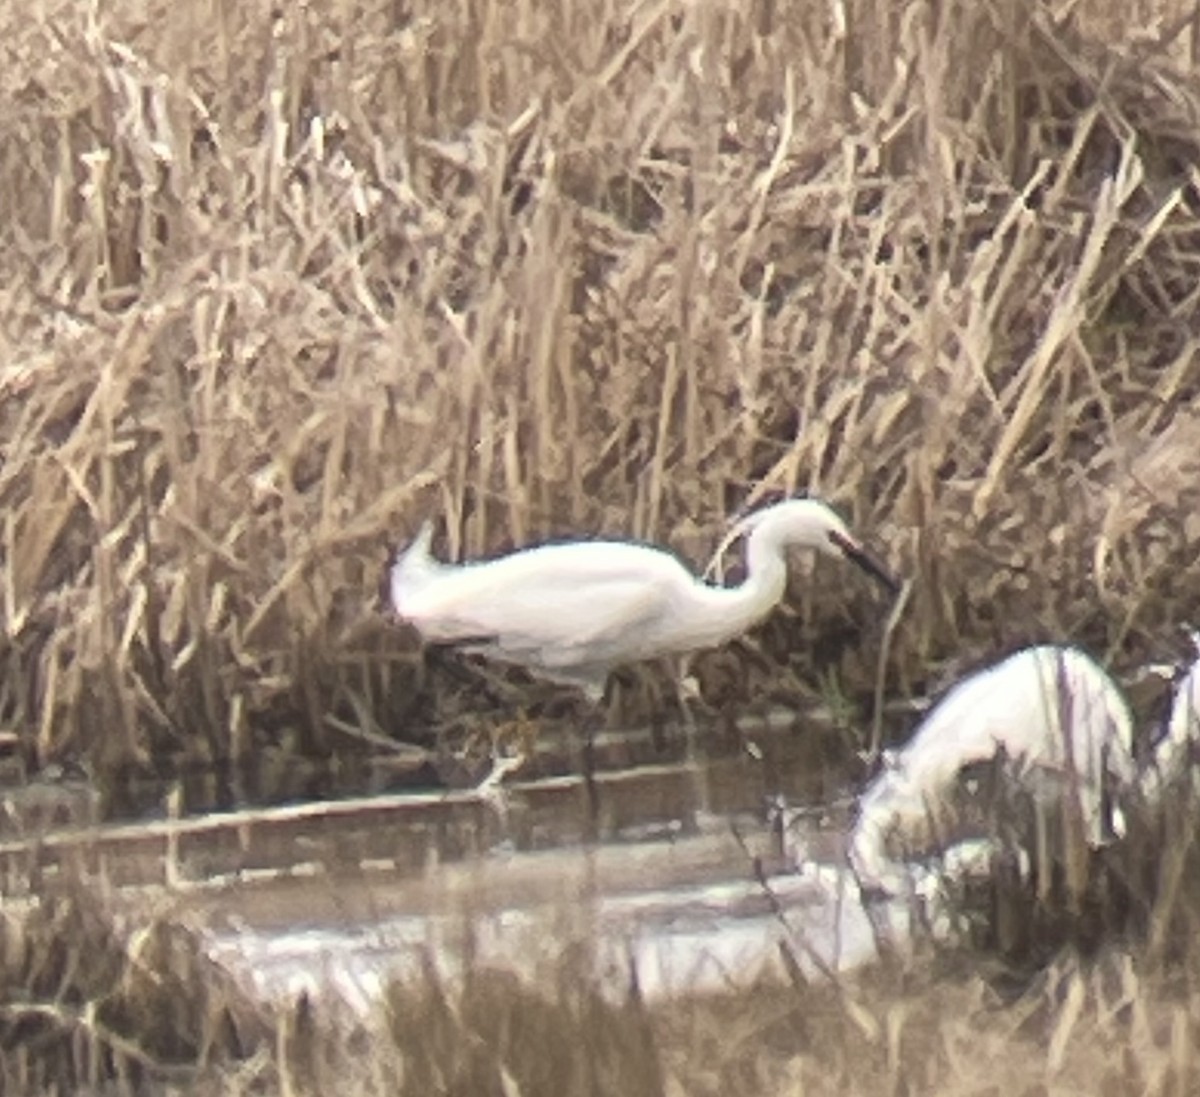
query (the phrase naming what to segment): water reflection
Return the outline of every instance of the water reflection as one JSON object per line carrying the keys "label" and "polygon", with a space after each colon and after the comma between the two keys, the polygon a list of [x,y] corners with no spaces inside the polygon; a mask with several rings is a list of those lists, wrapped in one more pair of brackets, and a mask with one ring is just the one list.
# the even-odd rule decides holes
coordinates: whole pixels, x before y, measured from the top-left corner
{"label": "water reflection", "polygon": [[[729,866],[729,878],[662,888],[591,894],[580,892],[567,898],[491,908],[460,896],[460,908],[388,915],[375,922],[261,928],[234,919],[214,937],[214,955],[249,976],[264,993],[294,995],[301,990],[335,992],[360,1009],[369,1006],[389,977],[418,977],[431,961],[444,981],[455,982],[468,964],[504,967],[535,979],[543,971],[553,971],[565,949],[585,949],[602,984],[618,997],[628,991],[632,971],[642,993],[651,1000],[686,990],[713,990],[749,982],[769,973],[782,976],[781,948],[789,951],[809,978],[846,970],[876,955],[875,937],[852,881],[835,867],[755,879],[748,865]],[[683,851],[660,843],[649,843],[636,853],[647,869],[708,840],[696,837],[682,840]],[[576,850],[553,855],[570,882],[589,875],[587,867],[577,863],[595,855]],[[538,855],[496,854],[493,867]]]}
{"label": "water reflection", "polygon": [[693,762],[682,756],[681,744],[641,743],[636,734],[609,737],[610,768],[598,775],[601,841],[583,845],[585,801],[582,782],[543,757],[511,779],[501,800],[462,788],[194,815],[170,807],[156,819],[68,828],[0,845],[5,894],[14,897],[53,877],[94,877],[144,903],[146,894],[169,893],[210,928],[213,953],[270,993],[325,989],[366,1006],[385,979],[433,961],[448,979],[470,962],[495,964],[532,974],[559,961],[565,948],[586,953],[608,986],[622,994],[634,969],[643,994],[653,997],[686,987],[715,987],[779,970],[782,947],[810,974],[846,968],[875,952],[870,925],[841,869],[845,815],[821,809],[805,817],[807,858],[820,868],[798,876],[768,816],[774,800],[825,805],[844,802],[853,780],[830,761],[846,754],[830,725],[799,724],[794,718],[714,730]]}

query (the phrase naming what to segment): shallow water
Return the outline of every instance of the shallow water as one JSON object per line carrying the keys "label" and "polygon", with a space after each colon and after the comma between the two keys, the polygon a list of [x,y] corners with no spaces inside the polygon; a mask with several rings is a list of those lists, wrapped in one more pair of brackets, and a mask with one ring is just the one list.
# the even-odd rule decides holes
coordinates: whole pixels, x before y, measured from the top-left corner
{"label": "shallow water", "polygon": [[[238,882],[194,896],[213,926],[213,954],[270,994],[330,989],[363,1008],[391,976],[415,975],[431,963],[451,981],[469,964],[497,965],[533,976],[579,954],[614,993],[624,992],[634,970],[640,991],[648,998],[751,980],[768,971],[781,972],[781,945],[810,973],[852,966],[875,953],[874,937],[859,904],[837,883],[846,812],[835,805],[847,788],[814,753],[814,740],[788,721],[764,722],[732,752],[714,750],[704,763],[670,762],[610,769],[597,775],[599,841],[583,843],[586,791],[577,778],[513,779],[501,797],[457,802],[437,831],[445,841],[422,840],[426,859],[418,869],[413,858],[348,861],[328,857],[312,861],[313,874]],[[775,797],[814,804],[803,841],[815,859],[830,863],[830,871],[796,875],[768,808]],[[410,822],[377,829],[396,849],[423,824]]]}
{"label": "shallow water", "polygon": [[[333,991],[364,1008],[389,976],[415,972],[431,962],[449,980],[468,964],[496,964],[533,975],[571,955],[585,955],[592,971],[617,994],[627,988],[633,970],[646,997],[751,980],[766,970],[781,970],[781,945],[810,973],[850,966],[875,953],[874,939],[852,885],[842,886],[840,874],[849,780],[831,767],[828,732],[778,717],[712,732],[696,741],[650,742],[649,733],[606,736],[599,755],[608,768],[597,774],[596,840],[585,841],[588,797],[582,780],[533,763],[487,796],[471,790],[406,793],[55,832],[0,846],[5,895],[18,894],[21,882],[79,871],[102,878],[144,905],[148,895],[169,895],[208,928],[213,954],[269,994],[314,990]],[[811,866],[800,876],[769,818],[769,803],[779,797],[814,807],[788,845],[802,844]]]}
{"label": "shallow water", "polygon": [[[442,978],[453,983],[468,964],[505,967],[536,979],[540,972],[554,972],[565,954],[586,950],[590,969],[617,996],[628,990],[633,970],[641,993],[651,1000],[683,991],[743,985],[767,973],[783,974],[779,950],[785,946],[808,975],[851,967],[877,954],[871,927],[849,889],[841,903],[830,876],[783,874],[760,881],[732,865],[709,882],[636,890],[577,887],[589,859],[612,854],[629,857],[629,851],[602,847],[589,853],[577,850],[553,854],[542,866],[552,874],[560,870],[569,882],[558,897],[494,902],[479,895],[461,894],[461,904],[369,917],[322,918],[266,925],[231,911],[213,936],[213,954],[269,995],[331,990],[359,1009],[369,1005],[389,977],[418,977],[431,960]],[[502,872],[525,859],[547,855],[499,852],[486,858],[488,872]],[[649,869],[674,851],[652,842],[632,854]],[[370,885],[350,902],[389,901]],[[707,842],[703,837],[682,840],[684,847]]]}

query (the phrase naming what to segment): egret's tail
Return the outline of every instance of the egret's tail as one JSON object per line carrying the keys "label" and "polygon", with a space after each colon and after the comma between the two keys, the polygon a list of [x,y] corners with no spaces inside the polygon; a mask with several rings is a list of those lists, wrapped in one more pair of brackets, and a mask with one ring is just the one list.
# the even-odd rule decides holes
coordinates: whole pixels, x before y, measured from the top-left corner
{"label": "egret's tail", "polygon": [[433,530],[432,522],[426,520],[409,546],[397,555],[390,574],[390,591],[393,608],[400,616],[405,616],[407,602],[437,572],[438,564],[431,553]]}

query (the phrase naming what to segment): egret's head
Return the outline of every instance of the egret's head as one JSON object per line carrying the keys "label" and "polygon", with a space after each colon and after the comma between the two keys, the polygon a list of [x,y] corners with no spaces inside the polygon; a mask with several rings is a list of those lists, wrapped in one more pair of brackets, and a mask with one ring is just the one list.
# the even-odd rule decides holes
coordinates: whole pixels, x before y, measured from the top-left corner
{"label": "egret's head", "polygon": [[844,522],[829,506],[815,499],[789,499],[763,508],[744,517],[734,526],[733,536],[758,534],[783,548],[792,547],[805,548],[850,560],[894,594],[899,590],[899,584],[865,549],[859,540],[852,535]]}

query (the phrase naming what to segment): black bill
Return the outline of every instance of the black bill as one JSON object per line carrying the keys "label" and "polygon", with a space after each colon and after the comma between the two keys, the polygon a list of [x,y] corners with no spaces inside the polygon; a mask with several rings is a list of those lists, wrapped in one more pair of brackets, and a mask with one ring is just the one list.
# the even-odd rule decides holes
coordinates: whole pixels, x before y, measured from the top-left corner
{"label": "black bill", "polygon": [[858,543],[832,532],[829,537],[841,550],[845,557],[859,567],[883,586],[894,596],[900,592],[900,582],[894,577]]}

